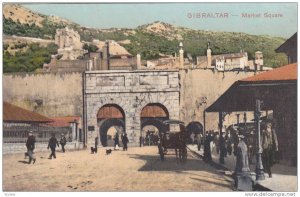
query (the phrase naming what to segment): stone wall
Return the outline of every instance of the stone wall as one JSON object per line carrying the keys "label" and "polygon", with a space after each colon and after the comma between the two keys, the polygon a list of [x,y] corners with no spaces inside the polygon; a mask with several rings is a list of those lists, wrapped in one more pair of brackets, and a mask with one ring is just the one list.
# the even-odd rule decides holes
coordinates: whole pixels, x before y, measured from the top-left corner
{"label": "stone wall", "polygon": [[45,74],[23,73],[16,74],[3,74],[3,100],[24,108],[44,115],[49,117],[62,116],[82,116],[83,111],[82,88],[82,73],[51,73]]}
{"label": "stone wall", "polygon": [[44,68],[44,72],[49,72],[49,71],[53,73],[60,72],[64,73],[65,72],[82,72],[86,70],[89,62],[89,59],[85,60],[61,60],[51,59],[51,61],[49,64],[45,64],[43,68]]}
{"label": "stone wall", "polygon": [[85,90],[87,118],[87,126],[94,126],[95,130],[93,131],[88,131],[87,142],[88,146],[93,145],[95,136],[99,137],[99,125],[97,125],[97,111],[103,106],[107,104],[116,104],[122,108],[125,113],[125,127],[129,140],[131,146],[138,146],[141,129],[140,115],[142,110],[147,104],[154,103],[159,103],[165,106],[168,110],[170,119],[179,119],[179,84],[178,71],[99,71],[91,71],[86,73],[86,85]]}
{"label": "stone wall", "polygon": [[[180,77],[180,82],[181,86],[180,93],[180,118],[187,124],[192,121],[197,121],[203,124],[203,112],[205,105],[200,103],[206,98],[206,107],[210,106],[214,102],[236,81],[254,75],[254,72],[213,72],[212,70],[196,69],[193,70],[189,69],[185,69],[179,71]],[[211,129],[218,130],[218,113],[206,113],[206,131]],[[236,123],[236,112],[226,116],[224,124],[229,124]],[[247,120],[253,119],[253,113],[249,112],[251,113],[247,113]],[[240,115],[240,120],[241,122],[244,116]]]}
{"label": "stone wall", "polygon": [[[170,118],[181,119],[187,124],[193,121],[198,121],[203,124],[203,115],[204,105],[200,105],[202,98],[206,97],[207,101],[206,108],[210,105],[236,81],[255,74],[252,72],[226,72],[224,73],[201,69],[183,69],[179,71],[147,70],[149,71],[90,71],[86,73],[86,90],[88,125],[95,126],[95,131],[91,132],[88,131],[88,142],[93,143],[93,138],[99,134],[96,116],[98,110],[105,104],[117,104],[123,109],[126,115],[126,130],[132,134],[129,135],[131,142],[136,142],[139,136],[140,128],[140,113],[143,107],[149,103],[161,103],[167,108],[170,114]],[[3,74],[3,100],[24,108],[50,117],[59,116],[82,116],[83,112],[83,98],[82,73],[59,73],[35,74],[31,73],[23,74]],[[218,129],[218,113],[206,113],[206,129]],[[236,122],[236,112],[226,116],[224,124],[228,124]],[[247,119],[249,120],[253,119],[253,114],[248,112]],[[241,114],[240,118],[241,122],[243,117]]]}

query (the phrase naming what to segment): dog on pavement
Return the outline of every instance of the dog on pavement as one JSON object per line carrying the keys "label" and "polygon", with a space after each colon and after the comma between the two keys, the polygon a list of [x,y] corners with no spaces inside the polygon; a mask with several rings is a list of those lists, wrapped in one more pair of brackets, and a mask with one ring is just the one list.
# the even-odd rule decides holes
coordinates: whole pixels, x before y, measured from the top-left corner
{"label": "dog on pavement", "polygon": [[91,154],[96,154],[97,152],[97,147],[93,148],[95,147],[91,147]]}
{"label": "dog on pavement", "polygon": [[112,153],[112,150],[111,149],[107,149],[106,151],[106,155],[108,155]]}

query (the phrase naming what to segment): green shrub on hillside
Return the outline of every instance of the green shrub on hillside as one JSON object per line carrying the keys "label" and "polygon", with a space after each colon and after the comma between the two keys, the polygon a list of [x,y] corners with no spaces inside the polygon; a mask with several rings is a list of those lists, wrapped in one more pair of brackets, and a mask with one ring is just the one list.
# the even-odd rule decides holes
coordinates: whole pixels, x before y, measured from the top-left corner
{"label": "green shrub on hillside", "polygon": [[[196,62],[196,57],[206,55],[207,43],[210,42],[213,55],[230,53],[236,53],[242,50],[248,53],[249,60],[253,60],[256,51],[262,51],[264,55],[264,66],[277,67],[287,63],[287,59],[285,55],[275,53],[275,49],[283,43],[285,39],[276,37],[251,35],[243,33],[233,32],[217,32],[185,29],[175,30],[174,34],[180,33],[183,39],[181,40],[169,40],[167,35],[151,33],[147,32],[142,26],[134,30],[135,34],[128,35],[127,33],[129,29],[110,29],[109,31],[105,31],[89,28],[81,27],[75,23],[73,24],[68,24],[69,27],[72,28],[80,34],[82,41],[92,41],[93,39],[106,40],[112,40],[119,41],[129,39],[132,43],[122,45],[133,55],[141,53],[142,59],[147,60],[159,58],[161,53],[162,54],[170,55],[176,53],[178,54],[179,46],[179,42],[183,42],[185,54],[190,54]],[[56,29],[63,28],[67,25],[65,23],[55,23],[51,21],[46,17],[42,23],[44,27],[39,27],[33,24],[32,25],[24,24],[7,19],[3,15],[3,30],[4,34],[10,35],[25,36],[49,39],[54,39]],[[87,50],[93,51],[96,48],[87,48]]]}
{"label": "green shrub on hillside", "polygon": [[42,47],[37,44],[30,44],[28,50],[25,51],[27,52],[17,52],[13,55],[6,51],[3,54],[3,71],[4,73],[17,72],[32,72],[36,70],[38,68],[42,68],[43,64],[45,63],[49,63],[51,59],[51,54],[55,54],[58,48],[55,44],[50,44],[46,47]]}

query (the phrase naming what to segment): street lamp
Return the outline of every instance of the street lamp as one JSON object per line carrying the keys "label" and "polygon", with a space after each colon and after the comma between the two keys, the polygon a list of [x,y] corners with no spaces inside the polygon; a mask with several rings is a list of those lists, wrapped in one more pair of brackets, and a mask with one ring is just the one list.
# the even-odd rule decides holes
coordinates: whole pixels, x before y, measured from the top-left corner
{"label": "street lamp", "polygon": [[257,134],[258,143],[256,167],[256,180],[263,180],[265,179],[264,175],[264,171],[262,163],[262,146],[260,132],[260,121],[261,109],[261,105],[262,101],[258,99],[256,101],[255,118]]}

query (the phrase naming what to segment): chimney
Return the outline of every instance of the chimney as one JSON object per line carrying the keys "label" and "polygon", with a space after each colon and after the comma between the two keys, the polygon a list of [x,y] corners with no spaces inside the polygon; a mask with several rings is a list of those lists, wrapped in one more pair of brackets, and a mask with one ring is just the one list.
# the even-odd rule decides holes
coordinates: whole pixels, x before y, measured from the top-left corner
{"label": "chimney", "polygon": [[88,71],[92,71],[93,69],[93,61],[92,60],[88,60],[87,65],[87,69]]}
{"label": "chimney", "polygon": [[184,66],[184,50],[182,49],[183,45],[181,41],[179,45],[180,46],[179,55],[179,68],[183,68]]}
{"label": "chimney", "polygon": [[108,39],[105,43],[106,51],[105,50],[106,53],[104,57],[106,60],[107,65],[107,69],[110,70],[110,64],[109,57],[110,59],[109,50],[109,42]]}
{"label": "chimney", "polygon": [[137,69],[140,70],[141,68],[141,55],[139,54],[138,53],[136,57],[137,59]]}
{"label": "chimney", "polygon": [[95,70],[98,70],[97,63],[97,58],[95,57],[93,57],[93,66]]}
{"label": "chimney", "polygon": [[210,44],[208,41],[207,54],[207,68],[210,68],[212,64],[212,60],[211,53]]}

